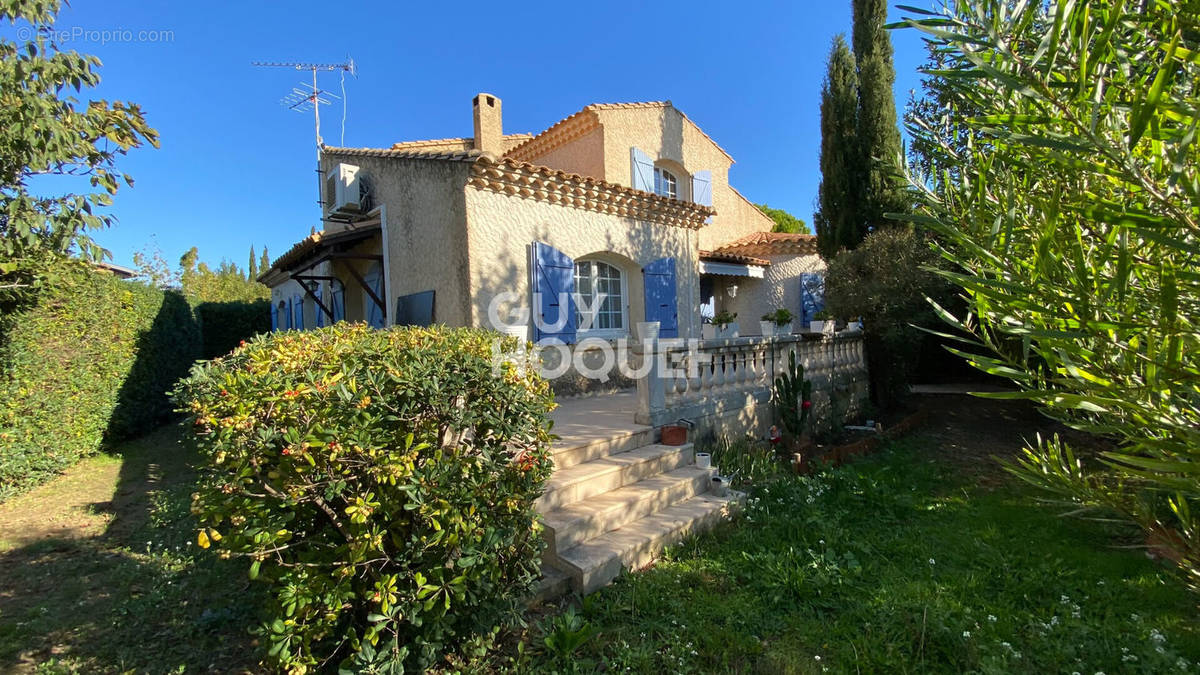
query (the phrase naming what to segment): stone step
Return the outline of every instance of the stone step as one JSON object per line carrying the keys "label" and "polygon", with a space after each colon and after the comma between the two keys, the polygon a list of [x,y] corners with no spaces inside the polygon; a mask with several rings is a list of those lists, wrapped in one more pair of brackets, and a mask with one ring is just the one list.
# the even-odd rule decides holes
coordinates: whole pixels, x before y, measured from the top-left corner
{"label": "stone step", "polygon": [[552,446],[551,452],[555,468],[559,470],[567,468],[602,457],[616,454],[651,444],[654,439],[654,428],[646,426],[641,426],[605,435],[598,435],[592,438],[580,437],[563,438]]}
{"label": "stone step", "polygon": [[539,512],[545,514],[555,509],[617,489],[651,476],[676,469],[694,462],[693,445],[671,446],[652,444],[555,471],[548,481],[545,493],[534,503]]}
{"label": "stone step", "polygon": [[744,494],[730,492],[730,496],[718,497],[709,493],[696,496],[630,523],[561,552],[548,560],[571,577],[573,589],[582,594],[588,594],[611,582],[625,569],[635,570],[646,566],[656,558],[665,546],[676,542],[691,533],[706,529],[725,518],[744,501]]}
{"label": "stone step", "polygon": [[690,465],[638,481],[627,486],[558,508],[545,514],[542,519],[547,529],[546,538],[549,543],[547,556],[562,551],[699,494],[707,492],[713,471]]}
{"label": "stone step", "polygon": [[541,569],[541,577],[528,604],[532,606],[554,600],[567,594],[571,589],[571,578],[566,573],[544,563]]}

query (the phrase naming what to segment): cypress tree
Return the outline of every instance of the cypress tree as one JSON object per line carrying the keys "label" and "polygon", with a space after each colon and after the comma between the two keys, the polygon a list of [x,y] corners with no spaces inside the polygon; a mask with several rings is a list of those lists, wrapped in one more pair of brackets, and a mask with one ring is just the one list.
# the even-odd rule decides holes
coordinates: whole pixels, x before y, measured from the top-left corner
{"label": "cypress tree", "polygon": [[830,258],[841,248],[855,246],[865,235],[865,223],[860,215],[859,204],[862,178],[861,155],[857,138],[858,94],[859,90],[855,57],[847,46],[844,36],[839,34],[834,39],[830,52],[826,76],[821,93],[821,134],[820,165],[822,177],[818,195],[818,210],[814,215],[814,224],[818,237],[818,246],[823,257]]}
{"label": "cypress tree", "polygon": [[251,245],[249,253],[247,279],[253,281],[258,277],[257,267],[258,262],[255,253],[254,245]]}
{"label": "cypress tree", "polygon": [[858,70],[858,145],[865,174],[862,183],[861,212],[866,228],[855,240],[842,243],[852,249],[869,230],[889,224],[883,214],[905,210],[904,193],[898,182],[903,149],[897,121],[894,93],[895,75],[892,44],[889,32],[885,27],[887,19],[887,3],[883,0],[852,0],[853,10],[852,42]]}
{"label": "cypress tree", "polygon": [[264,246],[259,265],[259,273],[261,274],[267,272],[271,267],[271,263],[267,247]]}

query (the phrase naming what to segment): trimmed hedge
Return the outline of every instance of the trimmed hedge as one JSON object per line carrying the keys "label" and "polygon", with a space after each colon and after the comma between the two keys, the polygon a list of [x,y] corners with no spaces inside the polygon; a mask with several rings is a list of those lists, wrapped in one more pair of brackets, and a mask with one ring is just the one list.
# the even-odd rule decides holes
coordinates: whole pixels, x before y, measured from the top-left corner
{"label": "trimmed hedge", "polygon": [[41,288],[30,304],[0,318],[0,499],[37,484],[100,448],[103,441],[130,437],[150,430],[172,412],[167,393],[199,355],[200,335],[190,306],[180,294],[120,280],[106,272],[98,272],[79,262],[67,262],[55,271],[53,282]]}
{"label": "trimmed hedge", "polygon": [[250,302],[241,301],[227,302],[203,302],[195,306],[196,317],[200,324],[203,344],[201,358],[210,359],[228,354],[244,340],[261,333],[265,333],[271,331],[270,308],[270,300],[264,299]]}
{"label": "trimmed hedge", "polygon": [[351,672],[409,672],[431,667],[447,655],[486,647],[501,627],[519,619],[525,599],[538,579],[542,543],[534,503],[551,471],[549,411],[554,405],[547,381],[511,365],[493,373],[492,343],[500,338],[514,352],[517,340],[478,330],[439,327],[372,330],[364,324],[341,324],[314,331],[275,333],[253,338],[226,357],[197,365],[175,394],[206,464],[192,510],[200,520],[197,544],[246,559],[249,576],[272,585],[267,620],[260,630],[269,661],[287,672],[308,672],[336,662]]}

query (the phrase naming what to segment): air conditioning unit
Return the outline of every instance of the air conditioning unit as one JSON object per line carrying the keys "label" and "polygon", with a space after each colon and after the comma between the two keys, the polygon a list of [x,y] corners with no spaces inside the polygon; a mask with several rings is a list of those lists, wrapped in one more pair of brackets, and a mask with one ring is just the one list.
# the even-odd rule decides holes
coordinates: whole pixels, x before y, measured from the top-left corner
{"label": "air conditioning unit", "polygon": [[361,212],[363,200],[363,185],[360,181],[358,166],[339,163],[335,165],[326,173],[324,203],[328,213],[354,213]]}

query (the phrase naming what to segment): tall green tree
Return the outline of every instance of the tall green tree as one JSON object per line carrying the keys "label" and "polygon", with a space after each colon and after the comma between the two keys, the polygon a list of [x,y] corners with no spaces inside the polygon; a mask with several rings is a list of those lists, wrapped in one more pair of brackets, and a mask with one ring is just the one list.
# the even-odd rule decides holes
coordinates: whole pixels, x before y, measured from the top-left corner
{"label": "tall green tree", "polygon": [[756,204],[757,208],[771,218],[775,223],[771,232],[811,234],[808,226],[805,221],[782,209],[773,208],[765,204]]}
{"label": "tall green tree", "polygon": [[[885,0],[853,0],[853,18],[852,41],[858,72],[858,106],[856,138],[865,174],[861,183],[860,210],[862,219],[868,228],[874,229],[887,225],[886,213],[907,211],[903,169],[903,150],[894,97],[895,75],[891,37],[887,26],[887,4]],[[851,248],[859,242],[842,242]]]}
{"label": "tall green tree", "polygon": [[[267,247],[264,246],[258,268],[258,274],[260,275],[266,273],[271,267],[271,262]],[[256,280],[256,276],[255,278],[251,280]]]}
{"label": "tall green tree", "polygon": [[198,249],[194,246],[180,258],[178,278],[179,277],[184,295],[190,300],[197,303],[251,301],[269,298],[269,289],[252,278],[247,278],[245,272],[235,264],[223,260],[214,271],[207,263],[199,261]]}
{"label": "tall green tree", "polygon": [[[115,170],[116,158],[146,143],[158,147],[157,133],[147,125],[137,104],[99,100],[81,101],[72,95],[99,84],[99,58],[70,51],[61,51],[54,39],[53,23],[61,2],[57,0],[7,0],[0,3],[0,20],[11,25],[24,24],[33,30],[33,38],[20,43],[0,38],[0,306],[18,302],[46,277],[45,260],[77,254],[96,261],[105,254],[88,233],[112,224],[112,216],[99,211],[110,205],[121,184],[132,185],[132,178]],[[30,181],[45,176],[78,176],[91,191],[50,196],[30,192]]]}
{"label": "tall green tree", "polygon": [[820,104],[821,126],[820,167],[823,175],[818,194],[818,208],[814,216],[814,224],[818,238],[818,245],[824,257],[830,258],[841,248],[855,244],[865,236],[866,228],[858,209],[858,196],[862,172],[857,138],[858,82],[855,58],[842,35],[836,35],[829,54],[826,79],[823,84]]}
{"label": "tall green tree", "polygon": [[964,357],[984,371],[1011,379],[1020,391],[992,397],[1029,399],[1068,425],[1112,439],[1112,449],[1079,448],[1060,437],[1034,439],[1012,470],[1063,503],[1072,512],[1123,518],[1144,528],[1148,544],[1166,553],[1200,586],[1200,245],[1200,3],[1122,1],[1013,3],[1006,0],[974,0],[910,20],[945,57],[925,85],[952,109],[976,111],[948,126],[919,112],[910,129],[945,178],[934,181],[916,175],[911,182],[923,199],[915,219],[940,234],[943,257],[957,266],[942,274],[960,289],[968,308],[956,316],[942,310]]}
{"label": "tall green tree", "polygon": [[253,245],[251,245],[248,258],[247,279],[250,281],[254,281],[258,275],[258,262],[255,253],[255,249]]}

